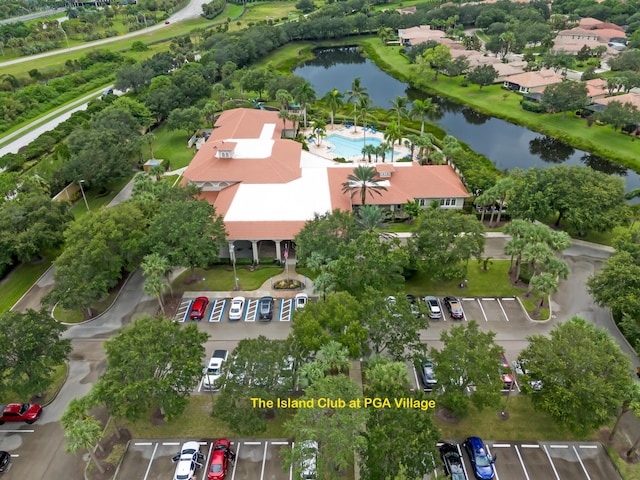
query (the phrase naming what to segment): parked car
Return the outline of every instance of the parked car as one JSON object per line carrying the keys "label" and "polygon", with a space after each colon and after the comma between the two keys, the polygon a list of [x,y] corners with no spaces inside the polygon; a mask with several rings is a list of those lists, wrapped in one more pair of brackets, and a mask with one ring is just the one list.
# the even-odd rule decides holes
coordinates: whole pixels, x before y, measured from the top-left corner
{"label": "parked car", "polygon": [[229,320],[234,321],[241,320],[244,310],[245,302],[245,298],[241,296],[233,297],[231,304],[229,315]]}
{"label": "parked car", "polygon": [[297,293],[294,300],[295,309],[301,309],[305,307],[308,302],[308,295],[305,293]]}
{"label": "parked car", "polygon": [[434,296],[425,296],[424,299],[428,309],[428,315],[430,319],[440,319],[442,316],[442,312],[439,300]]}
{"label": "parked car", "polygon": [[213,443],[211,458],[208,470],[208,480],[223,480],[226,476],[228,468],[228,463],[235,460],[235,453],[231,448],[231,444],[229,440],[225,439],[220,439]]}
{"label": "parked car", "polygon": [[22,403],[13,403],[5,405],[0,405],[0,412],[2,412],[0,419],[0,425],[6,422],[20,422],[24,421],[28,424],[32,424],[39,419],[42,413],[42,407],[36,404]]}
{"label": "parked car", "polygon": [[174,480],[190,480],[194,478],[197,469],[203,465],[199,462],[204,459],[204,455],[199,450],[200,446],[198,442],[194,441],[190,441],[183,444],[179,454],[175,455],[172,459],[173,462],[177,464],[173,479]]}
{"label": "parked car", "polygon": [[[526,367],[526,363],[523,361],[518,361],[514,360],[512,363],[515,372],[517,376],[522,376],[525,381],[534,393],[538,392],[542,389],[543,383],[542,381],[531,377],[531,373]],[[524,384],[521,380],[520,385]]]}
{"label": "parked car", "polygon": [[457,446],[449,443],[444,443],[439,450],[441,458],[444,464],[445,474],[449,476],[453,480],[466,480],[466,476],[463,468],[462,459],[458,450]]}
{"label": "parked car", "polygon": [[272,320],[273,316],[274,302],[274,298],[270,296],[265,296],[260,299],[259,303],[258,312],[258,319],[261,321],[268,321]]}
{"label": "parked car", "polygon": [[202,297],[197,297],[194,301],[192,305],[191,310],[189,317],[190,319],[198,321],[202,319],[204,315],[209,302],[208,297],[200,296]]}
{"label": "parked car", "polygon": [[8,452],[4,451],[0,451],[0,473],[4,473],[9,469],[9,465],[11,456]]}
{"label": "parked car", "polygon": [[501,378],[505,388],[507,389],[511,388],[514,379],[512,371],[509,363],[503,353],[500,357],[500,365],[499,369]]}
{"label": "parked car", "polygon": [[464,319],[464,314],[461,303],[456,297],[449,296],[444,298],[444,303],[452,319]]}
{"label": "parked car", "polygon": [[300,478],[303,480],[317,480],[317,469],[316,465],[317,461],[318,445],[316,441],[302,441],[298,443],[298,447],[302,450],[301,459],[301,466],[300,470],[301,474]]}
{"label": "parked car", "polygon": [[477,479],[482,480],[493,480],[495,473],[493,466],[496,460],[496,456],[491,457],[488,453],[485,445],[481,438],[477,437],[469,437],[464,441],[464,446],[469,456],[474,473]]}
{"label": "parked car", "polygon": [[433,361],[429,358],[426,358],[420,362],[420,373],[422,382],[425,389],[431,390],[437,387],[438,381],[435,374]]}
{"label": "parked car", "polygon": [[227,360],[228,354],[228,350],[214,350],[213,354],[209,361],[208,366],[203,369],[204,378],[203,379],[202,388],[208,390],[216,390],[220,388],[219,382],[222,372],[223,363]]}
{"label": "parked car", "polygon": [[414,295],[408,294],[406,296],[406,300],[408,301],[410,310],[416,317],[416,318],[420,318],[424,316],[420,309],[419,305],[418,304],[418,297],[417,299]]}

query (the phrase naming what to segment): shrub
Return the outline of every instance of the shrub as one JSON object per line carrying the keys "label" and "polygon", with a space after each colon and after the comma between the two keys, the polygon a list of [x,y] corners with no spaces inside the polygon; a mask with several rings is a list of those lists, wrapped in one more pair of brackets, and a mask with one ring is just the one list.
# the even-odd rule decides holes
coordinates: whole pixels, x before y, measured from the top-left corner
{"label": "shrub", "polygon": [[524,110],[536,113],[544,113],[545,109],[542,105],[537,103],[524,100],[523,99],[520,103],[523,110]]}

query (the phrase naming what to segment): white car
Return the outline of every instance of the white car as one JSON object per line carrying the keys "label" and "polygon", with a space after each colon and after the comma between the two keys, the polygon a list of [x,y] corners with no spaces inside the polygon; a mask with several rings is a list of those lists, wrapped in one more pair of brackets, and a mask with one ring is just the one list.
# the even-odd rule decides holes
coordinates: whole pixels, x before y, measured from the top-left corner
{"label": "white car", "polygon": [[317,480],[317,472],[316,465],[318,450],[318,445],[316,441],[301,441],[298,445],[301,451],[300,478],[304,480]]}
{"label": "white car", "polygon": [[209,361],[208,366],[203,369],[203,373],[204,375],[202,383],[202,388],[206,390],[216,390],[220,388],[219,381],[222,374],[222,369],[223,363],[227,360],[228,354],[228,350],[215,350]]}
{"label": "white car", "polygon": [[294,304],[296,309],[301,309],[305,307],[308,302],[308,295],[305,293],[297,293],[295,297]]}
{"label": "white car", "polygon": [[199,443],[195,441],[191,441],[183,444],[179,454],[175,455],[172,459],[173,462],[177,462],[176,470],[174,475],[173,480],[192,480],[195,476],[196,470],[203,465],[199,462],[204,459],[204,455],[199,451],[200,447]]}
{"label": "white car", "polygon": [[231,304],[229,315],[229,320],[234,321],[241,320],[244,311],[245,301],[244,297],[239,296],[233,298]]}

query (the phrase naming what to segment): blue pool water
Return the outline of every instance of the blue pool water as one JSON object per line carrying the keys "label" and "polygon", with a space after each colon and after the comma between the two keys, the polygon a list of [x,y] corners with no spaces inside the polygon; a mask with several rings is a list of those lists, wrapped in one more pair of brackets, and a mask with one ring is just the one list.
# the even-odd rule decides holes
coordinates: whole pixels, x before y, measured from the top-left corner
{"label": "blue pool water", "polygon": [[[336,156],[348,159],[355,156],[362,156],[362,148],[366,145],[372,145],[376,147],[383,143],[380,139],[371,137],[363,138],[350,139],[337,135],[330,135],[325,138],[325,140],[333,145],[332,152],[336,154]],[[394,161],[400,159],[401,154],[396,151],[394,153]],[[391,151],[388,149],[387,154],[386,161],[390,161],[390,157]]]}

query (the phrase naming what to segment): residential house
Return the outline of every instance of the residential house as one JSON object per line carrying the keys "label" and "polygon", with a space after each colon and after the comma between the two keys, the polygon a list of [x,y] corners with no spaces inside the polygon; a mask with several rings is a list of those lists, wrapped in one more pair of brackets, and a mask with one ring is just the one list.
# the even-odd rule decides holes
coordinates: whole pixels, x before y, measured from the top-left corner
{"label": "residential house", "polygon": [[512,75],[506,78],[503,84],[504,88],[526,94],[533,92],[543,92],[546,87],[550,85],[562,82],[564,80],[563,76],[550,69],[528,72]]}
{"label": "residential house", "polygon": [[397,34],[402,45],[409,47],[430,41],[439,41],[445,37],[445,32],[440,30],[432,30],[429,25],[422,25],[405,29],[399,29]]}
{"label": "residential house", "polygon": [[[268,251],[278,259],[282,259],[283,242],[290,243],[303,226],[317,214],[323,214],[338,209],[349,210],[360,204],[359,195],[351,196],[343,192],[343,184],[356,166],[352,163],[338,163],[302,149],[301,143],[282,137],[283,125],[276,112],[263,110],[239,108],[222,112],[209,139],[200,149],[184,173],[183,184],[195,184],[202,189],[201,197],[216,207],[217,213],[223,217],[230,245],[234,246],[236,252],[250,252],[255,262]],[[416,162],[398,162],[375,165],[379,178],[388,190],[366,201],[396,211],[406,202],[416,200],[426,209],[435,201],[443,208],[460,209],[469,195],[455,171],[448,165],[420,165]],[[220,253],[224,257],[229,254],[226,249]]]}
{"label": "residential house", "polygon": [[602,105],[606,105],[605,106],[614,101],[620,102],[622,104],[629,103],[636,106],[640,110],[640,94],[632,93],[628,93],[626,94],[611,96],[604,98],[597,99],[594,103]]}
{"label": "residential house", "polygon": [[607,87],[607,83],[605,80],[598,78],[592,79],[585,82],[587,89],[587,96],[590,103],[593,103],[597,100],[604,98],[608,93]]}

